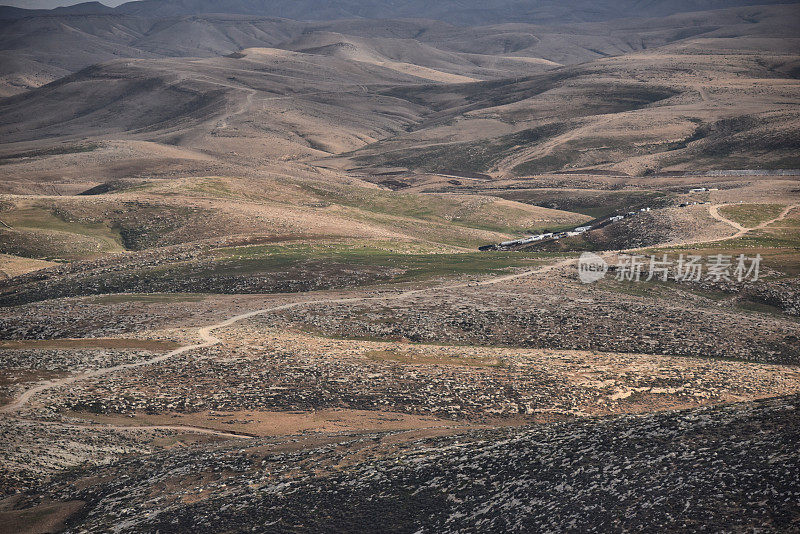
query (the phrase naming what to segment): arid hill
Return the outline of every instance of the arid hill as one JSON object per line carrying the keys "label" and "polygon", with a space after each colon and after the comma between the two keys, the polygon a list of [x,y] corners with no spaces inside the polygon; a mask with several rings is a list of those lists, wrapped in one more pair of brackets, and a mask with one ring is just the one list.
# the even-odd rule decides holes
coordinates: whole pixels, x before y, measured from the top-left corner
{"label": "arid hill", "polygon": [[338,532],[797,531],[800,336],[800,4],[730,0],[394,1],[145,0],[110,9],[94,2],[45,12],[0,7],[0,532]]}
{"label": "arid hill", "polygon": [[[47,85],[0,101],[0,129],[5,143],[0,149],[15,164],[24,155],[77,145],[123,139],[158,143],[225,157],[312,159],[337,156],[327,164],[340,168],[388,167],[427,172],[450,171],[516,176],[559,170],[588,169],[643,174],[667,170],[745,168],[796,168],[798,83],[795,41],[787,38],[797,14],[788,6],[697,14],[693,23],[715,20],[728,22],[676,40],[678,33],[691,23],[683,15],[670,18],[672,36],[654,34],[655,21],[638,21],[639,31],[651,34],[620,54],[565,67],[542,57],[542,43],[511,51],[475,53],[453,39],[453,29],[439,24],[425,32],[429,43],[408,37],[386,37],[389,28],[369,28],[373,36],[353,36],[368,31],[363,22],[326,23],[325,27],[285,30],[284,21],[269,21],[272,31],[282,30],[266,40],[283,42],[269,47],[247,48],[221,58],[118,59],[82,70]],[[468,30],[495,36],[510,28],[503,26]],[[742,26],[748,12],[751,18],[746,31]]]}
{"label": "arid hill", "polygon": [[[420,58],[427,62],[457,63],[452,73],[481,78],[515,75],[519,69],[518,58],[533,58],[531,66],[541,63],[572,64],[644,49],[650,49],[694,37],[718,37],[727,38],[763,36],[771,39],[796,37],[797,11],[795,4],[736,8],[638,19],[629,18],[590,23],[568,20],[558,22],[542,21],[503,23],[483,17],[470,27],[455,26],[441,20],[420,20],[420,14],[412,20],[368,20],[360,19],[307,22],[248,14],[203,14],[158,16],[158,10],[98,12],[73,11],[31,12],[24,16],[0,15],[0,53],[4,59],[0,77],[0,96],[13,94],[43,84],[90,65],[120,58],[211,57],[232,53],[245,48],[264,47],[295,48],[304,41],[326,39],[313,35],[318,32],[342,34],[340,41],[371,39],[367,47],[380,50],[397,60],[414,64]],[[649,17],[654,14],[626,12],[625,16]],[[432,56],[420,55],[421,45],[437,49],[424,48]]]}

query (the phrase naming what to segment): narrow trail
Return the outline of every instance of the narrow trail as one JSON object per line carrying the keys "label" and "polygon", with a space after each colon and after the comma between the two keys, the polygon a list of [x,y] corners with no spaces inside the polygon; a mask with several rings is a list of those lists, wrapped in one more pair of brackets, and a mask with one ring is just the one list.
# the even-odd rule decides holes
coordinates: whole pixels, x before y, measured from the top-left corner
{"label": "narrow trail", "polygon": [[719,221],[727,224],[731,226],[737,230],[736,234],[727,238],[730,239],[737,238],[742,236],[749,231],[749,229],[725,217],[719,213],[719,208],[721,208],[730,205],[728,204],[722,204],[720,205],[713,205],[709,207],[709,212],[711,216],[715,219]]}
{"label": "narrow trail", "polygon": [[676,247],[714,243],[726,241],[742,237],[750,232],[768,227],[770,225],[785,219],[792,210],[800,207],[800,204],[789,205],[775,218],[765,221],[753,227],[745,227],[725,217],[718,212],[720,208],[737,204],[725,203],[727,204],[718,204],[709,206],[709,213],[711,217],[730,226],[736,230],[736,233],[724,237],[692,240],[633,248],[621,250],[605,251],[606,254],[613,254],[631,252],[637,252],[658,247]]}
{"label": "narrow trail", "polygon": [[694,241],[685,243],[680,243],[680,245],[693,244],[698,244],[729,240],[742,237],[752,231],[765,228],[777,222],[784,220],[792,210],[800,207],[800,204],[787,205],[778,216],[772,219],[763,222],[753,227],[745,227],[738,223],[727,218],[719,213],[719,209],[728,206],[734,206],[738,204],[720,204],[709,206],[709,213],[713,218],[730,226],[737,230],[735,234],[719,239]]}
{"label": "narrow trail", "polygon": [[572,263],[575,259],[570,259],[518,273],[496,277],[485,281],[452,284],[429,288],[405,291],[397,294],[366,297],[335,298],[301,301],[294,302],[244,313],[229,318],[221,322],[198,329],[198,334],[203,342],[196,344],[188,345],[150,359],[103,368],[64,378],[43,382],[26,391],[11,403],[0,407],[0,413],[11,413],[19,411],[36,395],[48,390],[69,385],[78,381],[102,376],[117,372],[159,363],[189,351],[210,347],[218,344],[222,341],[212,334],[213,331],[259,315],[301,307],[323,304],[344,304],[373,301],[402,300],[433,291],[439,291],[491,285],[539,274],[543,274]]}
{"label": "narrow trail", "polygon": [[745,227],[721,215],[718,210],[720,208],[738,204],[721,204],[710,206],[709,211],[712,217],[733,227],[739,231],[736,234],[725,239],[730,239],[743,236],[745,234],[751,231],[765,228],[777,222],[784,220],[792,210],[800,207],[800,204],[787,205],[778,216],[770,220],[765,221],[753,227]]}
{"label": "narrow trail", "polygon": [[[214,336],[211,332],[250,318],[274,312],[292,309],[298,307],[325,304],[344,304],[375,301],[402,300],[430,292],[489,286],[523,278],[544,274],[576,262],[577,258],[569,258],[555,263],[513,274],[499,276],[484,281],[459,283],[406,291],[395,294],[365,297],[334,298],[300,301],[285,304],[253,311],[237,315],[215,324],[198,329],[202,343],[184,346],[151,359],[104,368],[68,377],[40,383],[25,392],[9,404],[0,407],[0,413],[13,413],[19,411],[36,395],[48,390],[68,385],[78,381],[102,376],[116,372],[159,363],[189,351],[210,347],[221,343],[220,339]],[[731,204],[710,205],[709,212],[712,217],[731,226],[737,230],[737,234],[721,239],[717,238],[677,244],[682,245],[708,243],[736,238],[784,219],[794,209],[800,206],[799,204],[787,206],[778,217],[764,222],[752,228],[746,228],[737,223],[726,218],[719,213],[718,209]],[[608,252],[613,253],[634,251],[640,249],[628,249]]]}

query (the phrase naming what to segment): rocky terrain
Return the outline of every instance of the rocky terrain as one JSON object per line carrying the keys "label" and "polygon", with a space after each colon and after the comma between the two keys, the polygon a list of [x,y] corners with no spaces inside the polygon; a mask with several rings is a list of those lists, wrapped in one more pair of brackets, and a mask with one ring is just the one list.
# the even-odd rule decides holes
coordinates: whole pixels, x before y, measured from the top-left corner
{"label": "rocky terrain", "polygon": [[[616,530],[656,524],[658,529],[793,530],[797,520],[798,463],[792,449],[796,439],[798,401],[795,396],[711,409],[552,424],[521,429],[481,431],[398,442],[394,433],[340,436],[328,443],[299,449],[301,441],[267,440],[189,448],[126,459],[101,467],[56,478],[38,496],[21,498],[30,509],[46,511],[49,502],[70,502],[78,511],[70,523],[85,532],[101,532],[122,524],[131,532],[192,530],[211,533],[222,523],[229,529],[271,532],[430,531],[469,532],[476,528],[509,531],[556,531],[566,527],[582,530]],[[4,512],[6,519],[15,519],[14,512]]]}
{"label": "rocky terrain", "polygon": [[262,319],[272,326],[289,323],[324,335],[366,339],[403,340],[426,343],[449,343],[665,354],[797,364],[800,351],[797,335],[798,322],[795,318],[755,316],[735,307],[722,307],[713,300],[674,294],[672,299],[661,293],[654,297],[620,294],[620,287],[584,289],[566,275],[563,282],[518,284],[512,290],[499,292],[495,288],[417,298],[412,302],[390,302],[380,307],[343,305],[315,306],[289,311],[280,316]]}
{"label": "rocky terrain", "polygon": [[[800,530],[800,454],[797,450],[800,383],[800,67],[800,3],[727,0],[648,2],[368,2],[145,0],[111,8],[92,2],[48,11],[0,7],[0,534],[26,532],[792,532]],[[698,276],[653,270],[659,258],[673,267],[695,258]]]}

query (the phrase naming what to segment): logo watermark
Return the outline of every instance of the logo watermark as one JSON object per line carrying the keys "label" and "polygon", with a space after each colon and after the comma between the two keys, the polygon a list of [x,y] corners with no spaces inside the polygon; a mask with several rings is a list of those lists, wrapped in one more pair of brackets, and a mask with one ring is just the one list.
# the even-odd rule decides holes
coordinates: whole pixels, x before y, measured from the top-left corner
{"label": "logo watermark", "polygon": [[601,257],[596,254],[587,252],[581,255],[578,262],[578,276],[581,282],[585,284],[596,282],[604,278],[609,271],[614,271],[616,280],[637,282],[657,280],[661,281],[696,282],[704,281],[719,282],[725,281],[732,282],[757,281],[762,258],[759,254],[751,258],[742,254],[738,256],[719,254],[706,256],[680,254],[676,259],[666,254],[660,256],[652,255],[620,255],[616,265],[611,266]]}
{"label": "logo watermark", "polygon": [[608,264],[603,258],[596,254],[589,252],[585,252],[580,256],[578,264],[578,276],[582,283],[587,284],[592,283],[604,278],[609,268]]}

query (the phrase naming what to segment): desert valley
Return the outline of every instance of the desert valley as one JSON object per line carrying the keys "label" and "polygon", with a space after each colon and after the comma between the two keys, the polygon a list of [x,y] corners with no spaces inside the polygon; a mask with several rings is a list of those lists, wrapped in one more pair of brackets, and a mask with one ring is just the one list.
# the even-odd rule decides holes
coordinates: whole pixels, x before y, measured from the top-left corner
{"label": "desert valley", "polygon": [[0,532],[797,532],[800,528],[800,27],[800,3],[737,0],[417,2],[143,0],[112,7],[91,3],[47,9],[0,8]]}

